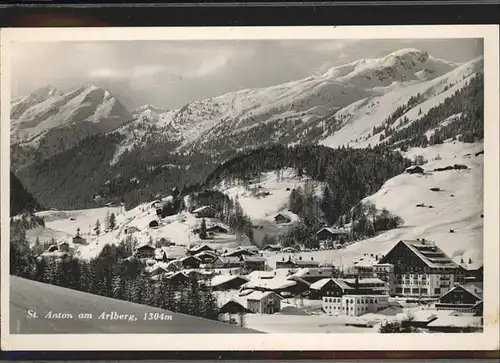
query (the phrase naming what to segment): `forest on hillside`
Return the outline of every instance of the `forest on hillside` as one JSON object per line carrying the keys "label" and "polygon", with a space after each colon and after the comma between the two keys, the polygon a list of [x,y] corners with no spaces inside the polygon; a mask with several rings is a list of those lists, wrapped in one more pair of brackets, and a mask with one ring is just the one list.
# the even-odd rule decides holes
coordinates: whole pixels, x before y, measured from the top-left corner
{"label": "forest on hillside", "polygon": [[46,207],[61,209],[82,209],[102,206],[107,202],[118,203],[124,202],[128,206],[134,206],[142,202],[155,199],[160,195],[168,195],[172,188],[201,182],[213,169],[213,162],[211,158],[202,154],[183,155],[173,152],[169,143],[161,142],[153,143],[124,152],[116,164],[111,164],[117,148],[123,138],[121,134],[113,133],[112,134],[91,136],[85,139],[75,147],[54,156],[38,164],[34,164],[17,172],[17,176],[23,181],[27,189]]}
{"label": "forest on hillside", "polygon": [[[456,91],[453,95],[445,99],[444,102],[432,108],[424,115],[405,127],[400,129],[394,129],[389,133],[385,133],[386,140],[378,145],[379,148],[393,148],[398,147],[405,151],[410,147],[422,147],[431,146],[437,144],[442,144],[445,140],[452,139],[464,142],[475,142],[484,138],[484,74],[479,74],[472,79],[467,85],[461,89]],[[406,119],[401,121],[399,126],[404,126],[410,122]],[[448,122],[442,123],[454,115],[458,116]],[[429,136],[425,134],[432,129],[433,133]]]}
{"label": "forest on hillside", "polygon": [[10,215],[12,216],[24,213],[30,213],[36,210],[41,210],[41,206],[31,193],[27,191],[21,182],[11,170],[10,175]]}

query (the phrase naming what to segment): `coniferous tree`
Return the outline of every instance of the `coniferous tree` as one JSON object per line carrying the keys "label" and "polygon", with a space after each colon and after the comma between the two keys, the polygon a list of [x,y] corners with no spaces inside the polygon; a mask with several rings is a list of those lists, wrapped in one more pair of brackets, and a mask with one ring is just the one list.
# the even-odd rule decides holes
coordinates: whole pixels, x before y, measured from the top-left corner
{"label": "coniferous tree", "polygon": [[109,222],[108,227],[110,230],[114,230],[116,226],[116,217],[114,213],[111,213],[109,218]]}
{"label": "coniferous tree", "polygon": [[95,231],[98,237],[100,234],[100,221],[97,219],[94,230],[95,230]]}
{"label": "coniferous tree", "polygon": [[203,218],[201,222],[200,232],[199,235],[200,239],[206,239],[207,237],[207,228],[205,218]]}

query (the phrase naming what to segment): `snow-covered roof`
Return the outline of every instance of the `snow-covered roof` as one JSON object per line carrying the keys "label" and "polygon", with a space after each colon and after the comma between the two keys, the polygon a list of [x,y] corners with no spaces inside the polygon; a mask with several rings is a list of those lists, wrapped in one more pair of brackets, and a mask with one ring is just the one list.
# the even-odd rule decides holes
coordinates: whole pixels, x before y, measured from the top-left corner
{"label": "snow-covered roof", "polygon": [[340,288],[344,290],[349,290],[354,288],[350,286],[346,283],[346,282],[341,279],[333,279],[334,283],[336,283]]}
{"label": "snow-covered roof", "polygon": [[481,326],[481,321],[482,317],[474,316],[470,315],[466,316],[458,316],[451,315],[447,316],[441,316],[437,319],[427,325],[427,327],[431,328],[454,327],[463,328],[470,327]]}
{"label": "snow-covered roof", "polygon": [[231,290],[227,291],[217,291],[213,292],[214,295],[217,301],[217,306],[220,308],[226,304],[231,301],[233,301],[237,303],[246,308],[247,308],[247,302],[245,297],[242,297],[238,295],[238,290]]}
{"label": "snow-covered roof", "polygon": [[199,261],[201,260],[198,257],[194,256],[185,256],[178,259],[179,262],[183,262],[189,259],[195,259]]}
{"label": "snow-covered roof", "polygon": [[218,258],[221,262],[226,263],[232,263],[230,262],[237,263],[237,262],[239,263],[240,261],[239,257],[231,256],[218,256]]}
{"label": "snow-covered roof", "polygon": [[359,260],[354,262],[354,265],[357,267],[374,267],[372,266],[378,262],[378,261],[376,258],[368,255],[369,256],[363,256],[359,258]]}
{"label": "snow-covered roof", "polygon": [[242,250],[244,250],[254,252],[258,252],[259,250],[260,249],[256,246],[252,246],[254,245],[250,246],[238,246],[237,249]]}
{"label": "snow-covered roof", "polygon": [[277,294],[272,291],[253,291],[253,292],[249,294],[244,296],[247,301],[250,300],[257,300],[259,301],[273,294],[277,296],[281,299],[281,297]]}
{"label": "snow-covered roof", "polygon": [[472,282],[470,283],[466,283],[461,285],[464,289],[478,298],[482,300],[483,298],[483,284],[480,282]]}
{"label": "snow-covered roof", "polygon": [[206,244],[200,244],[190,248],[189,252],[190,251],[196,253],[196,252],[201,250],[203,249],[207,249],[207,248],[213,251],[214,249],[209,246]]}
{"label": "snow-covered roof", "polygon": [[283,211],[279,211],[275,216],[274,214],[274,218],[276,218],[280,216],[282,216],[284,217],[291,222],[295,222],[300,220],[300,217],[294,213],[290,211],[285,210],[281,210]]}
{"label": "snow-covered roof", "polygon": [[458,266],[455,262],[442,251],[438,246],[433,243],[429,241],[415,240],[402,240],[401,243],[405,244],[412,252],[431,268],[445,268],[443,267],[457,268]]}
{"label": "snow-covered roof", "polygon": [[281,249],[282,246],[278,244],[270,244],[265,246],[261,249],[279,249],[277,250]]}
{"label": "snow-covered roof", "polygon": [[302,268],[297,270],[297,271],[291,276],[304,278],[305,277],[311,277],[326,276],[331,275],[332,270],[330,269],[332,268],[325,268],[319,267],[317,268]]}
{"label": "snow-covered roof", "polygon": [[463,263],[459,263],[460,266],[466,270],[470,271],[474,271],[479,269],[479,268],[483,267],[483,263],[479,261],[474,261],[470,263],[465,262]]}
{"label": "snow-covered roof", "polygon": [[238,275],[233,275],[225,274],[223,275],[216,275],[212,278],[211,283],[211,285],[215,287],[235,279],[238,278],[242,279],[248,282],[249,280],[246,278],[242,276]]}
{"label": "snow-covered roof", "polygon": [[409,170],[422,169],[422,167],[418,165],[413,165],[405,169],[406,170],[408,171]]}
{"label": "snow-covered roof", "polygon": [[242,286],[242,289],[250,289],[259,288],[273,290],[281,289],[297,285],[296,281],[289,280],[285,277],[278,276],[271,279],[255,279],[250,281]]}
{"label": "snow-covered roof", "polygon": [[349,231],[346,229],[331,227],[324,227],[320,229],[316,234],[318,234],[323,231],[326,231],[332,234],[349,234]]}
{"label": "snow-covered roof", "polygon": [[310,287],[312,289],[317,290],[321,290],[329,281],[333,281],[332,280],[331,278],[325,278],[311,284]]}
{"label": "snow-covered roof", "polygon": [[259,256],[242,256],[242,257],[244,261],[253,262],[263,262],[267,261],[266,258]]}
{"label": "snow-covered roof", "polygon": [[155,250],[155,257],[158,259],[163,258],[163,253],[165,252],[166,254],[168,259],[177,259],[185,256],[187,252],[186,248],[183,246],[164,246]]}
{"label": "snow-covered roof", "polygon": [[246,275],[246,277],[250,279],[250,280],[262,278],[267,279],[273,278],[276,276],[276,272],[274,271],[252,271],[252,272]]}
{"label": "snow-covered roof", "polygon": [[142,249],[145,248],[154,249],[156,248],[149,243],[150,242],[147,242],[143,243],[136,248],[136,250]]}
{"label": "snow-covered roof", "polygon": [[199,252],[194,255],[195,256],[199,258],[203,256],[210,256],[215,258],[218,255],[215,252],[207,250],[205,250],[200,252]]}
{"label": "snow-covered roof", "polygon": [[216,212],[216,210],[210,206],[203,206],[201,207],[200,207],[192,211],[194,212],[191,213],[198,213],[205,210],[211,210]]}

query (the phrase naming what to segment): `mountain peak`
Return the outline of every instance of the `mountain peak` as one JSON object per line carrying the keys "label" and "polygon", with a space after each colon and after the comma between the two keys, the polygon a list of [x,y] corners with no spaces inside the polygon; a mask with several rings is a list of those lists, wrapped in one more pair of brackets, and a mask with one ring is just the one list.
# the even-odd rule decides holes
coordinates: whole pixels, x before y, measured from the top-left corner
{"label": "mountain peak", "polygon": [[34,101],[40,102],[51,97],[58,96],[62,95],[64,93],[56,87],[55,87],[51,85],[45,85],[45,86],[38,88],[32,92],[31,93],[28,97],[30,99]]}
{"label": "mountain peak", "polygon": [[428,60],[430,57],[427,51],[425,51],[413,48],[405,48],[394,52],[390,53],[383,58],[385,64],[389,63],[391,64],[401,62],[422,63]]}
{"label": "mountain peak", "polygon": [[147,104],[140,106],[134,110],[134,113],[139,113],[150,110],[150,111],[157,112],[167,112],[168,110],[161,108],[151,104]]}

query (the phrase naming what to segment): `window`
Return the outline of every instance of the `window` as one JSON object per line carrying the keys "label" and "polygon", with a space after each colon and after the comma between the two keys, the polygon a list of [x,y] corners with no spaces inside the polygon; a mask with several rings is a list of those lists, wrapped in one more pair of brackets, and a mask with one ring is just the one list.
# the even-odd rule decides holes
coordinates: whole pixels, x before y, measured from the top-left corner
{"label": "window", "polygon": [[378,302],[377,300],[374,301],[376,305]]}
{"label": "window", "polygon": [[370,299],[370,304],[373,304],[373,299]]}

